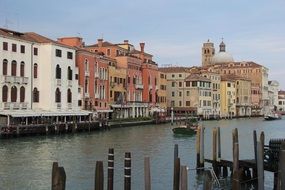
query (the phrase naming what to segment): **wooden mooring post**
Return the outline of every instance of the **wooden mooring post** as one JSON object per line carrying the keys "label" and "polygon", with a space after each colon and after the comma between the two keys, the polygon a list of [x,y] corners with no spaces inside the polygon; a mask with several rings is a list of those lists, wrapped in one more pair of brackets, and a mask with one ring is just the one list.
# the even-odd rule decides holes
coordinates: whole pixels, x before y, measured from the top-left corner
{"label": "wooden mooring post", "polygon": [[282,142],[281,144],[279,156],[278,171],[277,188],[277,190],[284,190],[285,188],[285,142]]}
{"label": "wooden mooring post", "polygon": [[150,159],[149,157],[145,157],[144,160],[144,172],[145,186],[145,190],[151,190],[151,180],[150,165]]}
{"label": "wooden mooring post", "polygon": [[124,190],[131,190],[131,154],[130,152],[126,152],[125,154],[124,169]]}
{"label": "wooden mooring post", "polygon": [[98,190],[103,190],[104,188],[104,176],[103,165],[103,161],[98,161],[96,162],[95,175],[95,188],[93,189]]}
{"label": "wooden mooring post", "polygon": [[255,163],[255,168],[253,168],[253,178],[257,180],[255,180],[253,181],[253,185],[256,190],[257,188],[258,181],[257,166],[257,134],[255,129],[253,132],[253,136],[254,152],[254,158],[256,165]]}
{"label": "wooden mooring post", "polygon": [[240,190],[240,182],[239,165],[239,145],[238,136],[238,132],[237,128],[235,128],[232,133],[233,143],[233,170],[232,185],[232,189],[235,190]]}
{"label": "wooden mooring post", "polygon": [[108,155],[108,177],[107,190],[113,190],[114,174],[114,150],[113,148],[109,148]]}
{"label": "wooden mooring post", "polygon": [[51,190],[65,190],[66,182],[66,175],[65,171],[63,167],[59,167],[57,162],[53,162],[52,171],[52,181]]}
{"label": "wooden mooring post", "polygon": [[174,164],[174,168],[173,183],[173,190],[179,190],[180,176],[180,158],[176,158]]}
{"label": "wooden mooring post", "polygon": [[212,142],[212,149],[213,147],[212,154],[213,163],[212,166],[214,171],[217,176],[219,176],[219,172],[220,173],[218,168],[217,157],[217,147],[218,149],[217,142],[217,136],[218,138],[217,133],[218,131],[216,127],[214,129],[213,127]]}
{"label": "wooden mooring post", "polygon": [[180,190],[188,190],[188,176],[187,167],[185,166],[181,166],[180,171],[181,171],[180,180]]}

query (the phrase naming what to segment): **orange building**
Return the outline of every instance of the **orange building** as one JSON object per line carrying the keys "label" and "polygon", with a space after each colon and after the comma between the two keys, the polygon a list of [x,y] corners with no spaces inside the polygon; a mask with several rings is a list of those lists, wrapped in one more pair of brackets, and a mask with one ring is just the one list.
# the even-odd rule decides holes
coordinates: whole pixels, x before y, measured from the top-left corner
{"label": "orange building", "polygon": [[131,109],[128,115],[134,117],[143,116],[147,116],[150,108],[154,108],[156,104],[157,91],[159,88],[157,84],[158,71],[157,64],[152,60],[152,56],[144,51],[144,43],[140,43],[140,51],[136,50],[132,44],[129,44],[128,40],[124,40],[124,42],[120,44],[114,44],[98,39],[97,44],[84,47],[92,52],[102,53],[106,56],[117,60],[117,66],[121,68],[125,68],[127,77],[126,83],[127,94],[126,92],[126,97],[124,97],[125,102],[124,102],[126,109]]}
{"label": "orange building", "polygon": [[109,93],[108,70],[108,65],[110,61],[116,61],[110,58],[100,55],[100,54],[83,49],[84,41],[83,43],[82,38],[76,37],[65,37],[63,38],[59,38],[58,41],[63,44],[71,46],[76,47],[76,65],[79,70],[78,79],[80,88],[79,90],[83,98],[79,104],[86,110],[90,110],[94,112],[95,118],[102,118],[100,119],[108,118],[110,110],[109,101],[109,96],[108,91]]}

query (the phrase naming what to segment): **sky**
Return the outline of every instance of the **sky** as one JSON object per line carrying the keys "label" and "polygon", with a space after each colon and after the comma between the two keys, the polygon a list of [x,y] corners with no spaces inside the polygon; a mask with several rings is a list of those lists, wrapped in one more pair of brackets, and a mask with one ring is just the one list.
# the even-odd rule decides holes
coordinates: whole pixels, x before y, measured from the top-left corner
{"label": "sky", "polygon": [[96,43],[98,38],[114,43],[120,43],[127,39],[139,50],[139,42],[146,42],[145,50],[154,55],[154,60],[161,66],[169,65],[180,66],[201,66],[201,45],[209,39],[215,43],[216,52],[223,37],[226,46],[226,50],[233,55],[235,61],[253,61],[264,66],[269,69],[269,80],[277,80],[280,84],[280,89],[285,89],[285,0],[212,0],[95,0],[50,0],[46,1],[34,0],[0,0],[0,26],[22,32],[35,32],[53,39],[69,36],[81,36],[87,45]]}

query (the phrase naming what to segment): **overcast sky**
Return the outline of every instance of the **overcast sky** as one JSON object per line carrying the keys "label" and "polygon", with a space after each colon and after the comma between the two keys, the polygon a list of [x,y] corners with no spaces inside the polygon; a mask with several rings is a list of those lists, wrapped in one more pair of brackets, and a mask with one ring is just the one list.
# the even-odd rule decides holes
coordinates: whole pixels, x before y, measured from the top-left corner
{"label": "overcast sky", "polygon": [[215,43],[216,52],[222,37],[226,45],[226,50],[231,53],[236,61],[253,61],[263,65],[269,69],[269,79],[280,81],[280,88],[285,89],[285,0],[207,0],[90,0],[50,0],[46,1],[36,0],[0,0],[0,26],[23,32],[32,31],[53,39],[65,36],[81,36],[87,44],[94,44],[100,37],[109,42],[118,43],[127,39],[139,49],[139,42],[146,42],[146,51],[154,55],[154,59],[160,66],[170,64],[174,65],[187,66],[201,65],[201,44],[209,39]]}

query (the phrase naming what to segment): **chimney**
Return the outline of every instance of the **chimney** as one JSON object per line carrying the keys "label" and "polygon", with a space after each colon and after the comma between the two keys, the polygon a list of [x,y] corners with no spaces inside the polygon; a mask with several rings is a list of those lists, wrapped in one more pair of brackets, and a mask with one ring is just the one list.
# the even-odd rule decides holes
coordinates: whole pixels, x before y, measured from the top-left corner
{"label": "chimney", "polygon": [[102,47],[103,39],[99,39],[97,40],[98,42],[98,47]]}
{"label": "chimney", "polygon": [[145,43],[140,43],[141,53],[140,52],[140,57],[142,61],[142,63],[146,62],[144,60],[144,49]]}
{"label": "chimney", "polygon": [[129,41],[128,40],[124,40],[124,44],[129,44]]}
{"label": "chimney", "polygon": [[144,49],[145,43],[140,43],[141,53],[144,53]]}

